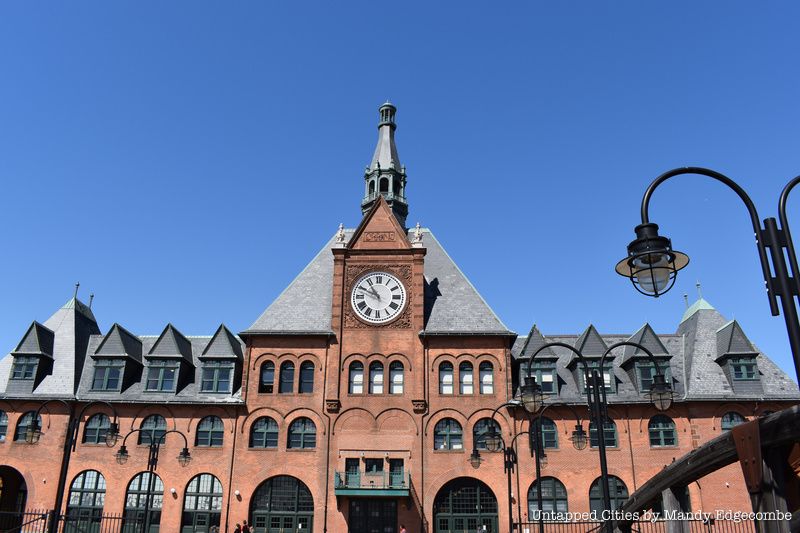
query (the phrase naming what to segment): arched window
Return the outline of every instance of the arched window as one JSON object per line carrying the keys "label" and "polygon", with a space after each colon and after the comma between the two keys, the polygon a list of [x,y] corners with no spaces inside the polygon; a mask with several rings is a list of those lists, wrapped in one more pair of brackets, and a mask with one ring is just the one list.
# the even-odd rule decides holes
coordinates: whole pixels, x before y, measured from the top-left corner
{"label": "arched window", "polygon": [[102,474],[94,470],[88,470],[78,474],[71,485],[67,507],[65,531],[98,531],[103,511],[106,488],[106,483]]}
{"label": "arched window", "polygon": [[558,431],[555,422],[549,418],[545,417],[539,418],[541,427],[541,443],[545,449],[558,449]]}
{"label": "arched window", "polygon": [[389,182],[389,180],[385,177],[384,177],[380,179],[379,185],[379,189],[381,193],[383,193],[388,192]]}
{"label": "arched window", "polygon": [[379,362],[372,362],[369,367],[369,394],[383,394],[384,386],[383,364]]}
{"label": "arched window", "polygon": [[315,448],[316,444],[316,428],[314,423],[309,418],[301,417],[292,422],[289,428],[288,437],[288,448],[303,449],[308,449]]}
{"label": "arched window", "polygon": [[253,425],[251,429],[250,440],[250,448],[277,448],[278,442],[278,426],[276,421],[270,417],[260,417]]}
{"label": "arched window", "polygon": [[471,363],[467,362],[463,362],[459,364],[459,378],[460,394],[473,394],[474,388],[473,367]]}
{"label": "arched window", "polygon": [[8,428],[8,417],[5,411],[0,410],[0,442],[5,442]]}
{"label": "arched window", "polygon": [[482,362],[479,366],[480,394],[494,394],[493,385],[493,365],[489,362]]}
{"label": "arched window", "polygon": [[206,447],[220,447],[223,445],[224,427],[222,420],[216,416],[207,416],[200,421],[197,428],[195,446]]}
{"label": "arched window", "polygon": [[[36,415],[35,411],[28,411],[20,418],[17,424],[14,437],[14,441],[19,442],[24,442],[26,439],[26,434],[29,427],[34,419],[33,417]],[[42,429],[42,419],[40,414],[37,419],[39,428]]]}
{"label": "arched window", "polygon": [[677,435],[674,421],[669,417],[665,415],[655,415],[649,422],[648,426],[650,442],[650,447],[677,446]]}
{"label": "arched window", "polygon": [[721,423],[721,427],[722,431],[728,431],[734,427],[745,422],[745,418],[737,412],[729,412],[722,416]]}
{"label": "arched window", "polygon": [[[609,493],[611,508],[610,510],[614,510],[619,509],[628,498],[628,491],[624,482],[616,476],[609,476]],[[601,482],[601,478],[597,478],[591,485],[589,494],[590,498],[590,510],[600,515],[604,509]]]}
{"label": "arched window", "polygon": [[364,367],[363,363],[357,361],[351,363],[349,367],[349,392],[352,394],[363,394],[364,372]]}
{"label": "arched window", "polygon": [[395,179],[394,181],[393,179],[393,191],[392,191],[394,194],[399,196],[402,195],[401,187],[401,183],[399,179]]}
{"label": "arched window", "polygon": [[143,472],[134,477],[128,485],[125,504],[123,533],[133,533],[141,531],[145,520],[145,511],[147,507],[147,495],[150,494],[149,517],[149,533],[158,533],[160,522],[164,488],[162,479],[154,473],[152,478],[150,472]]}
{"label": "arched window", "polygon": [[271,361],[267,361],[262,364],[260,370],[259,393],[272,393],[273,391],[275,376],[275,364]]}
{"label": "arched window", "polygon": [[138,434],[138,443],[148,445],[152,442],[160,442],[161,437],[165,434],[167,425],[166,424],[166,420],[160,415],[150,415],[144,419],[140,427],[141,431]]}
{"label": "arched window", "polygon": [[404,386],[404,367],[402,363],[398,361],[395,361],[390,364],[389,370],[390,390],[390,394],[402,394]]}
{"label": "arched window", "polygon": [[[564,513],[568,512],[568,507],[567,492],[564,484],[554,477],[543,477],[541,481],[542,511],[546,513]],[[539,509],[537,483],[535,480],[530,487],[528,493],[528,501],[529,517],[534,516]]]}
{"label": "arched window", "polygon": [[375,182],[374,180],[370,180],[369,183],[369,193],[370,195],[374,193],[375,191]]}
{"label": "arched window", "polygon": [[314,502],[310,491],[306,485],[294,477],[280,475],[269,479],[260,485],[253,495],[250,506],[253,530],[257,532],[264,532],[281,531],[292,532],[296,531],[300,533],[311,531],[313,523]]}
{"label": "arched window", "polygon": [[476,422],[473,428],[473,447],[479,450],[486,450],[487,448],[485,440],[483,437],[490,429],[493,429],[495,433],[500,434],[500,428],[497,422],[490,418],[482,418]]}
{"label": "arched window", "polygon": [[453,365],[448,362],[442,362],[439,366],[439,386],[440,394],[446,394],[450,395],[453,394]]}
{"label": "arched window", "polygon": [[181,533],[206,533],[213,527],[219,528],[222,504],[222,486],[218,478],[210,474],[201,474],[191,479],[185,491],[184,506],[181,523]]}
{"label": "arched window", "polygon": [[[615,422],[611,419],[607,418],[603,426],[603,432],[605,447],[614,448],[618,446],[616,426]],[[599,446],[598,433],[593,421],[590,421],[589,428],[590,445],[593,449]]]}
{"label": "arched window", "polygon": [[279,393],[293,393],[294,370],[295,368],[293,362],[283,362],[280,367],[280,372]]}
{"label": "arched window", "polygon": [[95,414],[87,420],[85,424],[83,438],[82,442],[86,444],[105,444],[106,435],[110,425],[110,418],[104,414]]}
{"label": "arched window", "polygon": [[462,427],[456,420],[449,418],[445,418],[438,422],[434,429],[434,450],[459,450],[463,449],[463,442]]}
{"label": "arched window", "polygon": [[300,365],[300,374],[299,393],[312,393],[314,386],[314,370],[315,372],[314,362],[306,361]]}

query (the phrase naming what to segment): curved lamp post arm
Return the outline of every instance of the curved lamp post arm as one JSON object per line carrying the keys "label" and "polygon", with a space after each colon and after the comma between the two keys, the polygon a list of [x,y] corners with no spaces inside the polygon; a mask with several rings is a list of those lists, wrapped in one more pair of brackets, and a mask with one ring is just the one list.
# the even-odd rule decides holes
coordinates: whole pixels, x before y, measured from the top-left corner
{"label": "curved lamp post arm", "polygon": [[539,353],[548,348],[553,347],[560,347],[569,350],[577,356],[584,369],[585,378],[586,378],[588,384],[589,372],[589,368],[585,358],[582,353],[573,346],[562,342],[553,342],[545,344],[538,349],[534,353],[528,360],[528,368],[526,377],[531,378],[533,373],[531,373],[533,360]]}
{"label": "curved lamp post arm", "polygon": [[188,448],[188,441],[186,437],[181,431],[174,429],[170,430],[168,430],[163,433],[160,438],[158,444],[160,445],[164,443],[165,443],[165,439],[167,434],[174,433],[180,434],[184,441],[184,448]]}
{"label": "curved lamp post arm", "polygon": [[788,255],[793,276],[795,277],[795,286],[800,293],[800,282],[797,278],[800,273],[800,269],[798,265],[796,254],[786,213],[786,206],[789,194],[792,190],[800,181],[800,176],[797,176],[786,185],[781,194],[779,201],[779,218],[781,227],[785,233],[786,241],[786,246],[789,252]]}
{"label": "curved lamp post arm", "polygon": [[76,450],[80,422],[82,419],[86,410],[91,406],[99,404],[107,406],[111,411],[113,415],[113,420],[108,431],[114,434],[113,442],[107,440],[107,444],[111,447],[115,444],[119,436],[118,414],[114,406],[110,402],[102,400],[96,400],[88,403],[83,407],[76,418],[73,430],[72,451]]}
{"label": "curved lamp post arm", "polygon": [[[671,170],[656,178],[645,191],[641,206],[641,214],[642,224],[649,224],[649,203],[652,195],[658,186],[669,179],[678,175],[691,174],[703,175],[716,180],[726,185],[738,195],[745,205],[749,214],[753,228],[763,275],[769,292],[769,300],[772,316],[779,315],[777,303],[773,295],[772,279],[763,236],[763,232],[757,210],[749,195],[735,182],[730,178],[716,171],[701,167],[683,167]],[[787,195],[789,191],[784,191]]]}

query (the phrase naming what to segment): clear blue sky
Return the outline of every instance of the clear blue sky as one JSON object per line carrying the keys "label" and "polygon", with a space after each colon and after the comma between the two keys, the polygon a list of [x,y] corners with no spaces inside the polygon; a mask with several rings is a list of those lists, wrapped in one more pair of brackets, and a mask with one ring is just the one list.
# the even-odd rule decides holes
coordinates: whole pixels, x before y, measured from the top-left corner
{"label": "clear blue sky", "polygon": [[[0,226],[2,297],[0,312],[0,349],[11,351],[32,319],[44,320],[71,296],[74,282],[81,281],[81,299],[96,293],[94,308],[104,332],[116,320],[137,334],[158,334],[168,321],[187,334],[211,334],[221,321],[238,332],[248,326],[315,254],[341,222],[353,227],[359,222],[363,170],[374,150],[378,106],[389,97],[398,107],[397,145],[409,176],[410,222],[430,227],[499,316],[514,330],[525,334],[535,321],[545,333],[581,333],[591,321],[603,333],[633,332],[648,320],[658,332],[674,332],[684,310],[683,293],[696,297],[695,282],[701,280],[705,297],[727,317],[739,319],[746,333],[786,371],[795,375],[782,319],[770,316],[748,217],[736,196],[719,184],[687,177],[669,184],[654,197],[650,216],[693,260],[671,293],[657,300],[642,297],[612,270],[633,235],[642,193],[653,177],[675,166],[702,165],[729,174],[749,191],[764,217],[776,215],[779,190],[800,170],[799,47],[800,4],[789,2],[524,2],[503,4],[454,2],[84,2],[4,2],[0,8]],[[790,202],[790,215],[800,225],[800,197]]]}

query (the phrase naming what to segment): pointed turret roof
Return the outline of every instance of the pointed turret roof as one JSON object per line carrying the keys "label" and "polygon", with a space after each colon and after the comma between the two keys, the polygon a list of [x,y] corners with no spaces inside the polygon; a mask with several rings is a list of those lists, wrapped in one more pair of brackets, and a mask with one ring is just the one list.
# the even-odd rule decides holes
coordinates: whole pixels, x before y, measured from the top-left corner
{"label": "pointed turret roof", "polygon": [[396,107],[388,101],[380,107],[379,112],[380,116],[378,140],[369,168],[371,170],[395,168],[399,170],[401,165],[394,138],[394,132],[396,129],[395,117],[396,111]]}
{"label": "pointed turret roof", "polygon": [[243,356],[241,343],[238,338],[225,327],[223,323],[219,327],[206,347],[203,351],[201,357],[206,358],[229,359],[241,359]]}
{"label": "pointed turret roof", "polygon": [[736,320],[732,320],[726,324],[717,331],[717,361],[728,355],[750,354],[755,356],[758,352],[749,340]]}
{"label": "pointed turret roof", "polygon": [[179,331],[170,323],[165,328],[147,355],[148,357],[159,358],[182,358],[191,364],[192,362],[192,349],[191,342]]}
{"label": "pointed turret roof", "polygon": [[12,353],[14,355],[44,355],[49,357],[53,357],[54,332],[35,320],[28,329],[18,345]]}
{"label": "pointed turret roof", "polygon": [[142,343],[140,339],[117,323],[115,323],[104,337],[93,356],[118,357],[128,357],[141,363],[142,355]]}

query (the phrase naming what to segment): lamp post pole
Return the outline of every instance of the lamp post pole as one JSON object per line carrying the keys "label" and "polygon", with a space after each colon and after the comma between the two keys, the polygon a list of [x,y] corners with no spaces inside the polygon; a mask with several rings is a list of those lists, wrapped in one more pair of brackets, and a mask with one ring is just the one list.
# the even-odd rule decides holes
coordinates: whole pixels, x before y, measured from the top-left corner
{"label": "lamp post pole", "polygon": [[180,465],[184,468],[191,460],[191,456],[188,450],[188,441],[185,435],[180,431],[175,429],[166,431],[157,438],[153,437],[152,430],[138,428],[134,429],[127,433],[119,450],[114,456],[118,464],[122,465],[126,463],[129,456],[126,445],[127,438],[134,433],[146,432],[150,432],[148,460],[147,464],[148,480],[147,488],[145,497],[144,518],[142,522],[142,533],[149,532],[152,497],[154,486],[157,465],[160,451],[160,447],[165,441],[167,434],[176,433],[182,437],[184,442],[184,447],[177,458]]}
{"label": "lamp post pole", "polygon": [[104,401],[92,401],[83,406],[77,417],[74,417],[75,402],[71,403],[62,399],[54,399],[43,402],[37,409],[30,424],[25,432],[25,440],[27,444],[34,444],[38,442],[42,432],[39,424],[39,420],[42,410],[49,404],[53,402],[60,402],[68,408],[68,423],[64,443],[54,505],[53,514],[48,525],[48,533],[56,533],[58,528],[58,518],[61,514],[66,486],[66,482],[71,455],[75,450],[78,437],[80,422],[87,408],[93,405],[100,404],[108,406],[114,415],[114,419],[106,433],[106,444],[110,447],[115,445],[119,436],[118,429],[118,417],[115,409],[111,403]]}
{"label": "lamp post pole", "polygon": [[[647,348],[637,343],[624,341],[613,344],[607,348],[600,358],[597,367],[590,369],[586,357],[572,345],[560,342],[545,343],[529,358],[526,381],[526,387],[536,380],[531,376],[533,359],[545,349],[556,347],[567,349],[577,356],[583,368],[586,387],[587,401],[591,420],[595,427],[597,435],[601,474],[601,487],[604,509],[611,511],[606,451],[604,433],[604,425],[607,418],[607,401],[604,378],[599,373],[603,371],[606,359],[613,350],[625,346],[631,346],[643,351],[654,365],[656,373],[650,391],[650,399],[658,410],[667,410],[672,405],[672,394],[671,387],[666,381],[657,360]],[[604,520],[604,530],[609,533],[613,532],[613,520]]]}
{"label": "lamp post pole", "polygon": [[[634,228],[637,238],[628,245],[628,255],[616,265],[615,271],[630,279],[637,290],[645,295],[657,297],[666,292],[674,285],[678,272],[688,264],[689,257],[672,249],[670,239],[658,235],[658,225],[649,221],[649,200],[659,185],[673,177],[686,174],[702,175],[717,180],[732,189],[741,199],[747,209],[752,225],[772,316],[779,316],[778,300],[783,313],[798,381],[800,382],[800,323],[796,299],[800,294],[800,270],[786,213],[786,205],[789,194],[800,181],[800,176],[793,178],[783,189],[778,204],[780,226],[774,217],[764,218],[762,227],[755,205],[746,192],[729,177],[710,169],[699,167],[684,167],[671,170],[656,178],[647,189],[643,197],[641,207],[641,224]],[[772,262],[772,270],[767,253],[767,248]]]}

